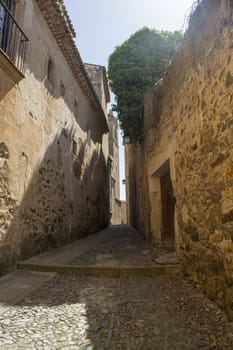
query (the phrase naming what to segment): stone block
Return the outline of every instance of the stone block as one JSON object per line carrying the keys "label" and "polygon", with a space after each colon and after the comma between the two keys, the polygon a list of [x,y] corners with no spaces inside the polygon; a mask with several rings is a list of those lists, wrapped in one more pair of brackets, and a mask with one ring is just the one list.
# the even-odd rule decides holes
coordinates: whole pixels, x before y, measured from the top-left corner
{"label": "stone block", "polygon": [[223,232],[219,230],[215,230],[215,233],[212,235],[210,235],[209,240],[211,243],[221,242],[223,239]]}
{"label": "stone block", "polygon": [[225,271],[228,271],[233,272],[233,253],[229,253],[225,256],[224,261],[224,265]]}

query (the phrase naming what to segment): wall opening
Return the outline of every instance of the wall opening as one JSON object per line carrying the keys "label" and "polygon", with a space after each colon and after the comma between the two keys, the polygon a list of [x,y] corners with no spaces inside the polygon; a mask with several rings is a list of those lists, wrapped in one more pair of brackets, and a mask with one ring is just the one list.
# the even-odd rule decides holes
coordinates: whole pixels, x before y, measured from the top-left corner
{"label": "wall opening", "polygon": [[173,190],[172,185],[170,173],[170,167],[160,176],[161,200],[162,216],[162,228],[161,237],[162,241],[166,247],[173,249],[175,248],[175,233],[174,226],[175,204],[175,198],[173,194]]}
{"label": "wall opening", "polygon": [[56,69],[54,63],[51,59],[49,59],[47,65],[47,86],[52,92],[55,88],[56,84]]}
{"label": "wall opening", "polygon": [[62,81],[60,81],[60,94],[63,98],[65,95],[65,90],[66,92],[65,87]]}
{"label": "wall opening", "polygon": [[74,105],[74,115],[77,121],[79,117],[79,103],[74,97],[74,103],[73,101]]}
{"label": "wall opening", "polygon": [[72,151],[74,155],[77,155],[78,151],[78,145],[76,141],[76,140],[73,139],[72,146]]}
{"label": "wall opening", "polygon": [[151,216],[150,220],[151,228],[151,238],[154,244],[168,248],[174,251],[175,247],[175,198],[173,194],[173,190],[170,171],[170,161],[166,160],[152,175],[149,182],[151,197]]}

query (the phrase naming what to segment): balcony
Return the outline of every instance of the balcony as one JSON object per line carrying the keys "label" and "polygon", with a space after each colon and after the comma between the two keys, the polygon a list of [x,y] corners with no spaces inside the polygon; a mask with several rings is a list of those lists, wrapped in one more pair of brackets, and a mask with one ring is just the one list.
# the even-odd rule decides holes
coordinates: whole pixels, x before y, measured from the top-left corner
{"label": "balcony", "polygon": [[18,81],[23,77],[25,66],[25,60],[26,52],[28,44],[28,39],[20,27],[17,23],[12,13],[6,4],[11,3],[10,1],[6,1],[0,0],[0,66],[13,80]]}

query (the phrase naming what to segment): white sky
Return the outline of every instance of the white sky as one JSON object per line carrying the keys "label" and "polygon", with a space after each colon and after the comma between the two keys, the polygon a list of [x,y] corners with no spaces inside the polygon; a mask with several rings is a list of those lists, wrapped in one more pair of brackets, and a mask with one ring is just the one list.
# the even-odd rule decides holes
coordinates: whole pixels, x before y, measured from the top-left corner
{"label": "white sky", "polygon": [[[137,30],[145,26],[159,30],[181,30],[185,23],[185,19],[189,14],[191,7],[195,0],[63,0],[66,6],[77,34],[76,43],[82,58],[84,62],[98,64],[107,66],[108,58],[118,44],[119,45]],[[124,156],[123,148],[120,146],[120,175],[121,181],[124,177]],[[121,199],[125,199],[124,189],[121,185]]]}

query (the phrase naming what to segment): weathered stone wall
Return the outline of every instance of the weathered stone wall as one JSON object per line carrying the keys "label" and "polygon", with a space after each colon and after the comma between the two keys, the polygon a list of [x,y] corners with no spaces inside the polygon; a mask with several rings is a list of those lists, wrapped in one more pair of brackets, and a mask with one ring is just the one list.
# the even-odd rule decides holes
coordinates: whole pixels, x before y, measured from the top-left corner
{"label": "weathered stone wall", "polygon": [[119,155],[118,132],[118,123],[111,111],[108,115],[109,135],[108,133],[109,155],[109,163],[110,169],[109,173],[110,177],[110,202],[111,224],[121,224],[121,213],[120,190],[119,167]]}
{"label": "weathered stone wall", "polygon": [[[131,222],[156,243],[162,245],[161,236],[162,227],[161,208],[160,179],[164,165],[169,164],[174,194],[176,199],[175,214],[175,233],[176,249],[183,263],[184,272],[205,289],[210,296],[226,309],[230,317],[233,318],[233,164],[233,70],[232,47],[233,28],[232,24],[233,14],[232,1],[203,0],[192,17],[189,29],[182,46],[173,61],[162,83],[150,91],[145,95],[145,143],[137,146],[129,145],[127,170],[131,188],[127,195],[130,205],[128,211],[136,210],[135,217]],[[132,181],[137,185],[133,192]]]}
{"label": "weathered stone wall", "polygon": [[122,201],[121,199],[121,224],[127,224],[127,218],[126,205],[126,201]]}
{"label": "weathered stone wall", "polygon": [[148,183],[147,170],[147,158],[145,158],[143,145],[135,144],[125,144],[125,162],[126,166],[125,170],[126,184],[126,201],[127,223],[132,226],[136,228],[148,239],[152,239],[151,235],[150,222],[150,211],[151,209],[149,199]]}
{"label": "weathered stone wall", "polygon": [[[93,64],[89,64],[85,63],[84,66],[88,76],[91,82],[97,97],[104,112],[106,117],[106,122],[108,122],[108,116],[107,105],[110,101],[110,96],[108,84],[107,79],[107,75],[105,67],[103,66]],[[108,161],[109,151],[109,134],[105,133],[103,136],[102,141],[102,147],[106,162]]]}
{"label": "weathered stone wall", "polygon": [[[27,54],[25,78],[17,84],[12,81],[9,75],[0,69],[0,224],[0,273],[2,273],[18,259],[33,255],[51,247],[57,246],[89,233],[95,232],[107,226],[109,218],[108,179],[105,151],[102,146],[102,141],[106,131],[106,126],[96,110],[90,104],[86,96],[74,77],[70,67],[58,46],[46,22],[35,1],[29,0],[24,3],[19,12],[21,16],[19,20],[30,41]],[[52,61],[50,78],[48,76],[48,60]]]}
{"label": "weathered stone wall", "polygon": [[107,114],[107,105],[110,101],[110,97],[107,79],[106,74],[106,70],[104,66],[97,65],[93,64],[89,64],[85,63],[84,65],[85,69],[86,70],[91,82],[100,102],[105,114]]}

